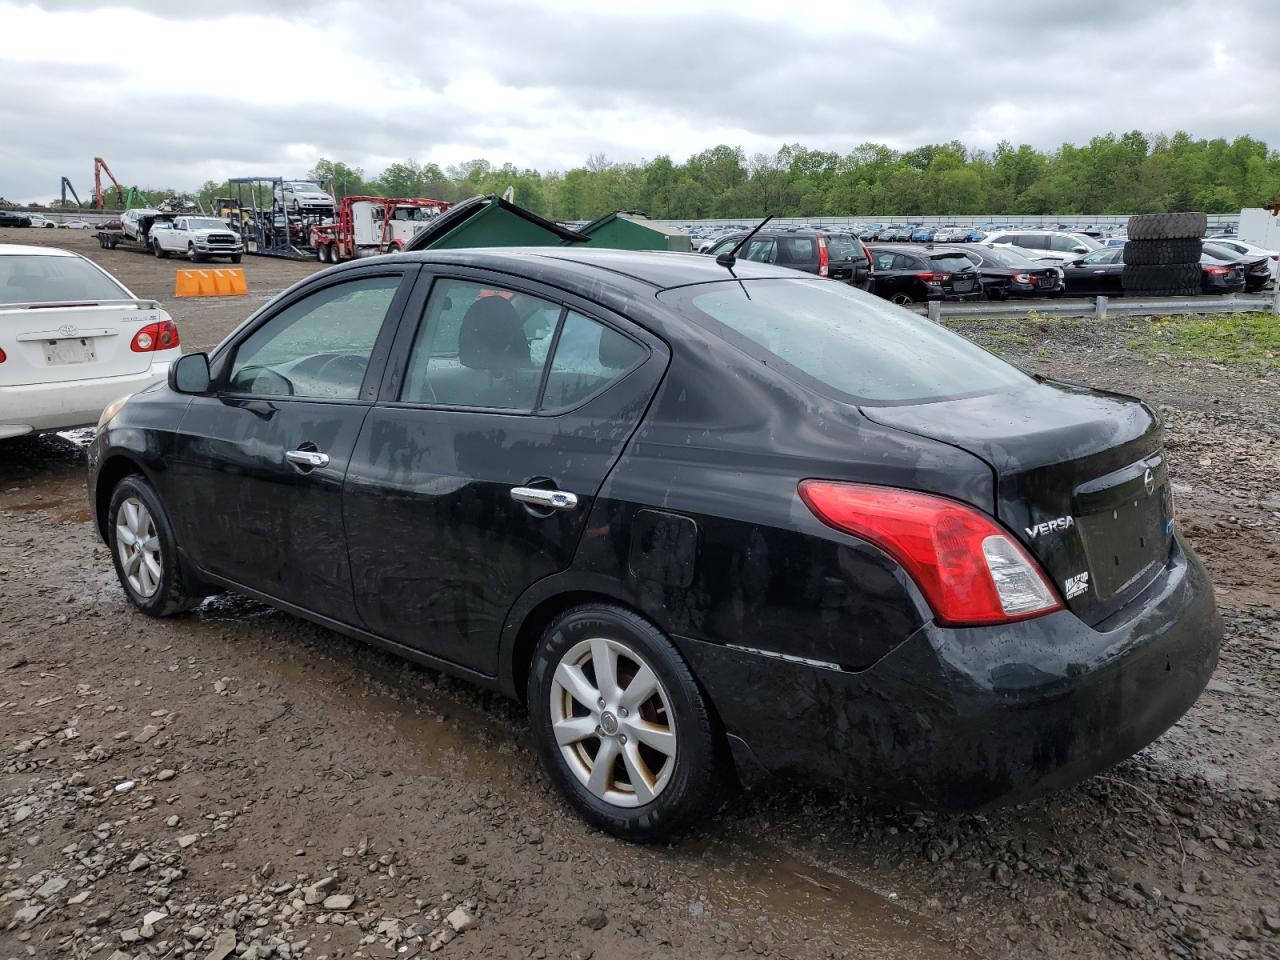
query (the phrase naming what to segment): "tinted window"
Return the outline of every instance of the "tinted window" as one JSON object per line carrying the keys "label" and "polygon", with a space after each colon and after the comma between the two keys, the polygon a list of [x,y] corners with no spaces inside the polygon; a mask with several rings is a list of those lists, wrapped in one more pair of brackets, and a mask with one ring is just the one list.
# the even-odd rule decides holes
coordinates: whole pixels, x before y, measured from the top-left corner
{"label": "tinted window", "polygon": [[710,283],[665,291],[659,297],[696,322],[710,329],[759,360],[822,393],[861,403],[912,403],[1010,388],[1030,382],[1023,373],[942,327],[846,285],[818,281],[773,279]]}
{"label": "tinted window", "polygon": [[1045,238],[1041,236],[1025,234],[1011,236],[1011,239],[1014,245],[1031,249],[1048,249],[1048,245]]}
{"label": "tinted window", "polygon": [[891,252],[879,252],[873,254],[875,262],[876,269],[882,271],[888,271],[894,269],[895,254]]}
{"label": "tinted window", "polygon": [[731,238],[715,243],[708,251],[708,255],[717,256],[732,249],[737,242],[737,238]]}
{"label": "tinted window", "polygon": [[358,279],[327,287],[299,300],[271,318],[238,345],[228,387],[234,392],[262,395],[356,400],[377,335],[400,283],[399,275]]}
{"label": "tinted window", "polygon": [[401,399],[410,402],[529,411],[534,408],[548,352],[561,312],[560,305],[533,296],[479,283],[439,279],[433,286],[416,338]]}
{"label": "tinted window", "polygon": [[29,255],[0,255],[0,303],[57,303],[127,299],[130,295],[109,276],[86,260],[76,257]]}
{"label": "tinted window", "polygon": [[965,256],[961,253],[948,253],[932,256],[930,259],[935,270],[941,270],[955,272],[972,271],[975,265]]}
{"label": "tinted window", "polygon": [[608,327],[574,312],[567,312],[555,350],[541,407],[550,410],[569,407],[596,393],[623,375],[643,359],[647,352],[642,346]]}
{"label": "tinted window", "polygon": [[779,266],[800,267],[808,266],[816,267],[818,260],[816,249],[816,238],[802,237],[781,236],[776,239],[775,256],[774,262]]}
{"label": "tinted window", "polygon": [[1068,236],[1056,235],[1051,235],[1049,239],[1048,249],[1060,252],[1076,252],[1080,250],[1088,250],[1087,246],[1081,241]]}

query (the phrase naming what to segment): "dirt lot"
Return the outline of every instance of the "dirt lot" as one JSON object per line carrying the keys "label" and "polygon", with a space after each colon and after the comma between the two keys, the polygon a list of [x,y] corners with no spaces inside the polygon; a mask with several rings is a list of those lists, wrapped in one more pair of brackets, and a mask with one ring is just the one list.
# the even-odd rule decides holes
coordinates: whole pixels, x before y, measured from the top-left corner
{"label": "dirt lot", "polygon": [[[0,456],[0,957],[408,957],[437,950],[451,957],[661,957],[1280,957],[1280,585],[1280,429],[1276,417],[1280,367],[1213,362],[1154,350],[1147,321],[968,322],[966,332],[1038,371],[1145,396],[1166,416],[1181,525],[1212,570],[1228,629],[1222,663],[1209,689],[1184,721],[1136,758],[1065,793],[1018,808],[959,818],[886,808],[793,782],[738,798],[703,832],[673,847],[631,847],[588,830],[559,802],[540,772],[519,708],[247,600],[216,597],[192,615],[157,623],[130,611],[86,515],[79,450],[60,438],[9,443]],[[164,299],[188,349],[211,346],[253,307],[242,299],[172,301],[173,264],[125,251],[102,251],[85,236],[0,230],[0,242],[54,242],[90,253],[141,295]],[[306,274],[312,266],[245,260],[255,303]]]}

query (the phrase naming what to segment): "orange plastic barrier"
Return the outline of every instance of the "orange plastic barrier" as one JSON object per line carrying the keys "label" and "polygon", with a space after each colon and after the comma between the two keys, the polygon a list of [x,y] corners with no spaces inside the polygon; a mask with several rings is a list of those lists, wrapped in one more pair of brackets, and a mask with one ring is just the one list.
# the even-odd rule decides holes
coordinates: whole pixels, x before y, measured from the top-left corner
{"label": "orange plastic barrier", "polygon": [[248,290],[243,268],[224,268],[205,270],[180,270],[176,271],[175,297],[247,296]]}

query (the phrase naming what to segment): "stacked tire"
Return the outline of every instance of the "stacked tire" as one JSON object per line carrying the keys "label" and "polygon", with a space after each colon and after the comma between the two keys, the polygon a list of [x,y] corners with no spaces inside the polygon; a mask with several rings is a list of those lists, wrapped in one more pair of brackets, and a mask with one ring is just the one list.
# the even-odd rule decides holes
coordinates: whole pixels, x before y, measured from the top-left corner
{"label": "stacked tire", "polygon": [[1203,213],[1165,213],[1130,217],[1128,224],[1128,239],[1125,245],[1122,284],[1127,296],[1148,297],[1178,297],[1193,296],[1202,293],[1202,269],[1200,263],[1203,236],[1207,228],[1207,216]]}

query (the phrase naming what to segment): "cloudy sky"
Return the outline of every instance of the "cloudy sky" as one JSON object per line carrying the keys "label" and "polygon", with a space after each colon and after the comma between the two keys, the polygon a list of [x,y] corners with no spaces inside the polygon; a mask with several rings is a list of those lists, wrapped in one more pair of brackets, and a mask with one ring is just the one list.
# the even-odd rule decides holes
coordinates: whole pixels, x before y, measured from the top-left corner
{"label": "cloudy sky", "polygon": [[843,152],[867,140],[905,148],[956,138],[986,148],[1003,139],[1047,148],[1107,131],[1184,129],[1196,136],[1254,135],[1280,147],[1280,1],[1223,4],[1220,0],[1112,0],[1106,3],[1027,0],[914,0],[810,3],[746,0],[429,0],[316,0],[70,0],[17,3],[0,0],[0,195],[12,200],[49,199],[65,174],[83,195],[91,189],[93,156],[104,156],[122,182],[187,189],[236,175],[302,175],[319,156],[343,160],[373,173],[407,156],[446,165],[477,157],[544,169],[573,167],[599,151],[613,160],[638,160],[666,152],[678,160],[721,141],[769,153],[788,141]]}

